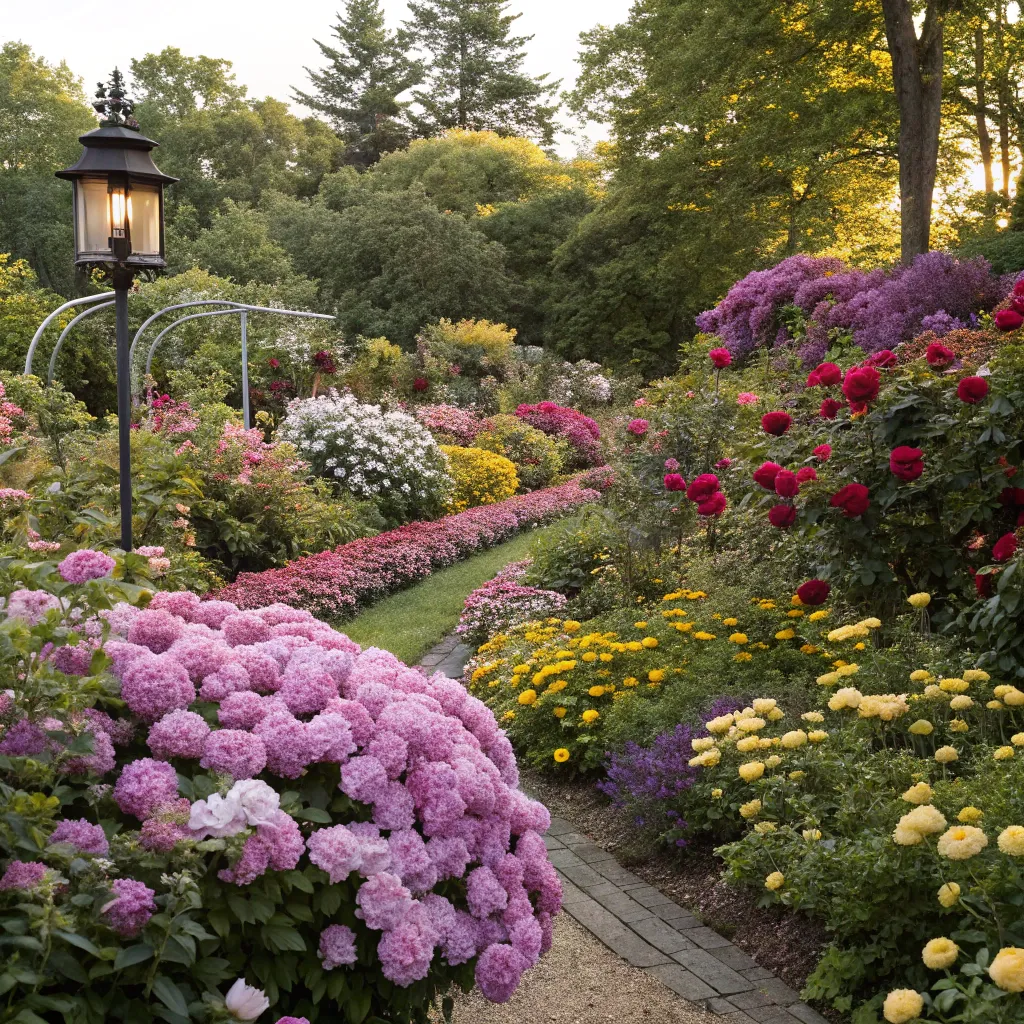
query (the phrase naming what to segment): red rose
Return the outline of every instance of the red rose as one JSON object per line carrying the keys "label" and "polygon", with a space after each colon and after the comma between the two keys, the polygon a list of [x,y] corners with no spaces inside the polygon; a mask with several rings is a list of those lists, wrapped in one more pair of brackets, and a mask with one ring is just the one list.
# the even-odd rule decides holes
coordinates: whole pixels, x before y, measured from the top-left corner
{"label": "red rose", "polygon": [[1007,533],[1000,538],[994,545],[992,549],[992,555],[994,561],[1001,562],[1007,561],[1014,555],[1017,549],[1018,545],[1017,539],[1014,533]]}
{"label": "red rose", "polygon": [[280,366],[280,361],[276,358],[273,357],[268,360],[268,364],[271,368],[277,370]]}
{"label": "red rose", "polygon": [[427,378],[421,377],[416,377],[413,383],[414,390],[418,392],[425,392],[429,387],[429,382]]}
{"label": "red rose", "polygon": [[831,362],[823,362],[813,371],[817,376],[819,384],[824,387],[831,387],[837,385],[842,378],[842,372],[839,366]]}
{"label": "red rose", "polygon": [[792,526],[796,519],[797,515],[797,511],[794,506],[787,504],[777,504],[769,510],[768,517],[771,523],[778,528],[783,529],[787,529]]}
{"label": "red rose", "polygon": [[842,403],[835,399],[831,398],[827,398],[822,401],[819,411],[820,417],[830,420],[835,419],[838,412],[842,407]]}
{"label": "red rose", "polygon": [[686,490],[687,485],[685,480],[679,473],[669,473],[664,476],[664,486],[667,491],[681,492]]}
{"label": "red rose", "polygon": [[710,360],[717,369],[727,368],[733,361],[729,350],[725,348],[716,348],[709,351],[708,355]]}
{"label": "red rose", "polygon": [[967,404],[976,404],[987,396],[990,387],[984,378],[976,376],[969,376],[961,379],[958,386],[957,393],[960,400]]}
{"label": "red rose", "polygon": [[1024,505],[1024,488],[1008,486],[1003,489],[1000,494],[998,499],[1001,504],[1005,506],[1015,506]]}
{"label": "red rose", "polygon": [[787,469],[782,469],[776,474],[774,484],[776,493],[781,497],[795,497],[799,490],[799,486],[796,474]]}
{"label": "red rose", "polygon": [[841,508],[845,516],[849,518],[855,518],[863,514],[870,505],[869,490],[866,486],[858,483],[850,483],[845,485],[830,498],[831,507]]}
{"label": "red rose", "polygon": [[823,604],[829,597],[831,590],[830,583],[817,579],[812,579],[800,585],[797,590],[797,595],[803,605],[816,606]]}
{"label": "red rose", "polygon": [[819,375],[817,370],[813,370],[808,375],[804,386],[808,388],[819,386],[821,385],[820,375]]}
{"label": "red rose", "polygon": [[830,457],[832,450],[830,445],[826,443],[818,446],[813,450],[813,455],[817,457],[819,461],[826,462]]}
{"label": "red rose", "polygon": [[765,462],[754,472],[753,477],[754,481],[767,490],[774,490],[776,475],[784,468],[775,462]]}
{"label": "red rose", "polygon": [[851,404],[873,401],[877,397],[880,384],[880,376],[877,370],[872,366],[863,366],[859,367],[853,367],[847,371],[842,388],[844,394]]}
{"label": "red rose", "polygon": [[701,474],[694,479],[687,490],[687,497],[694,502],[705,502],[719,490],[719,480],[714,474]]}
{"label": "red rose", "polygon": [[993,574],[979,574],[972,567],[969,571],[973,579],[978,598],[986,599],[992,596],[993,590]]}
{"label": "red rose", "polygon": [[926,359],[929,365],[940,368],[950,365],[955,360],[955,353],[947,346],[940,342],[933,342],[928,345],[926,352]]}
{"label": "red rose", "polygon": [[1013,331],[1019,328],[1024,322],[1024,317],[1014,309],[1006,309],[1000,311],[995,314],[994,319],[995,326],[1000,330],[1006,332]]}
{"label": "red rose", "polygon": [[797,471],[796,476],[798,483],[802,484],[806,482],[816,481],[818,479],[816,471],[813,467],[806,466]]}
{"label": "red rose", "polygon": [[1011,308],[1018,313],[1024,314],[1024,295],[1017,295],[1012,299]]}
{"label": "red rose", "polygon": [[727,505],[727,499],[724,493],[720,491],[714,493],[705,501],[698,504],[697,510],[699,515],[707,517],[721,515]]}
{"label": "red rose", "polygon": [[728,457],[724,457],[717,462],[716,461],[715,468],[718,469],[723,469],[727,468],[731,465],[733,460]]}
{"label": "red rose", "polygon": [[765,432],[774,436],[781,436],[786,433],[792,424],[792,417],[788,413],[781,411],[774,411],[766,414],[762,417],[762,427]]}
{"label": "red rose", "polygon": [[1024,276],[1015,283],[1013,290],[1013,294],[1017,296],[1024,295]]}
{"label": "red rose", "polygon": [[886,349],[878,352],[872,355],[865,361],[864,365],[874,367],[891,368],[897,365],[897,357],[893,351]]}
{"label": "red rose", "polygon": [[901,480],[908,482],[915,480],[923,474],[923,453],[921,449],[913,448],[906,446],[899,446],[890,453],[890,471]]}

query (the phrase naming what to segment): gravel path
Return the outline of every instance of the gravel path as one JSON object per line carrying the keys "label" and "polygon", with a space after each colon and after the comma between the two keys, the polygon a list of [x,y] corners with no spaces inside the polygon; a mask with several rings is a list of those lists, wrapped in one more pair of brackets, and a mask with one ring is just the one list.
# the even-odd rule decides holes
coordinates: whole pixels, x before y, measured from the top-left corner
{"label": "gravel path", "polygon": [[458,997],[453,1024],[595,1024],[612,1021],[622,1024],[713,1024],[715,1017],[680,998],[643,970],[632,966],[610,951],[591,934],[563,913],[557,918],[553,948],[536,966],[527,972],[518,991],[506,1005],[490,1004],[478,994]]}

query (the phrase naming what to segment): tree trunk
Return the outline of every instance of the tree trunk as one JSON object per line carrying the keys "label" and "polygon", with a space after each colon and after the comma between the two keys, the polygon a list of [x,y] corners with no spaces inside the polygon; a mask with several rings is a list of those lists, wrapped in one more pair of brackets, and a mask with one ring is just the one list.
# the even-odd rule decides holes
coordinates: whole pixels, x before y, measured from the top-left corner
{"label": "tree trunk", "polygon": [[996,26],[996,44],[998,64],[997,73],[998,125],[1002,178],[1002,194],[1008,201],[1010,196],[1010,178],[1011,174],[1010,155],[1010,127],[1009,122],[1011,99],[1006,63],[1004,28],[1004,4],[1000,2],[995,5]]}
{"label": "tree trunk", "polygon": [[994,180],[992,164],[992,140],[988,128],[986,113],[986,94],[984,32],[980,25],[975,31],[975,67],[976,119],[979,148],[984,170],[984,187],[986,194],[994,192]]}
{"label": "tree trunk", "polygon": [[459,120],[459,127],[464,130],[468,129],[468,106],[466,93],[468,88],[466,66],[468,58],[466,33],[464,29],[460,29],[460,45],[459,98],[458,102],[459,108],[458,116]]}
{"label": "tree trunk", "polygon": [[893,79],[900,120],[898,147],[900,171],[901,233],[901,255],[905,263],[929,249],[931,212],[937,167],[941,110],[943,66],[943,20],[950,0],[928,0],[920,38],[915,28],[913,7],[910,0],[882,0],[887,40],[893,66]]}

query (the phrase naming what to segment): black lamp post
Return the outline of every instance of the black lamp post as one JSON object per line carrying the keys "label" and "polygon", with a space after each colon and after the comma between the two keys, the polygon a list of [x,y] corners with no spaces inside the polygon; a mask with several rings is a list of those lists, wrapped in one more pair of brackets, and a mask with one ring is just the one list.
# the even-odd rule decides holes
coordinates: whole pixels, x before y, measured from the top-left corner
{"label": "black lamp post", "polygon": [[121,526],[121,546],[126,552],[132,549],[132,504],[130,444],[131,418],[128,309],[127,296],[135,275],[164,268],[163,186],[178,180],[159,171],[150,153],[158,144],[142,135],[133,116],[133,102],[126,98],[122,76],[115,68],[109,85],[100,83],[93,106],[101,116],[100,127],[80,137],[85,150],[76,165],[56,173],[57,177],[72,181],[74,190],[76,266],[101,268],[112,280],[115,295],[117,395],[118,399]]}

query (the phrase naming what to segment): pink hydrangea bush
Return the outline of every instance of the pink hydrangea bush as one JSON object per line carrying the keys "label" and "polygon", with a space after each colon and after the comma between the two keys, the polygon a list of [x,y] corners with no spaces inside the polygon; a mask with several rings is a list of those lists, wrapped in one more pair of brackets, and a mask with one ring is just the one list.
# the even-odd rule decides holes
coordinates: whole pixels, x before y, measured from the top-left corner
{"label": "pink hydrangea bush", "polygon": [[[55,958],[22,950],[26,971],[40,971],[43,993],[67,992],[69,976],[78,982],[73,1000],[99,999],[111,1020],[152,1020],[138,997],[147,984],[168,1008],[204,1001],[218,1007],[243,988],[274,1011],[316,1021],[337,1020],[351,1000],[368,1007],[367,1016],[425,1024],[431,1001],[454,985],[476,984],[490,1000],[508,1000],[522,976],[549,947],[562,889],[541,837],[551,821],[545,808],[520,792],[513,748],[489,709],[457,682],[409,668],[388,652],[359,646],[306,611],[277,603],[244,611],[231,601],[202,601],[189,592],[158,592],[145,607],[123,600],[125,585],[94,574],[104,564],[92,557],[83,583],[68,584],[50,567],[57,605],[38,616],[43,603],[11,598],[0,622],[24,608],[34,621],[20,657],[2,669],[0,719],[0,782],[54,797],[19,834],[0,821],[0,908],[53,904],[68,935]],[[50,658],[32,654],[56,638],[89,648],[87,675],[65,675]],[[122,969],[90,979],[95,949],[129,950],[141,944],[171,952],[160,959],[117,953]],[[98,608],[78,599],[106,587],[110,600]],[[15,988],[11,1006],[34,992]]]}
{"label": "pink hydrangea bush", "polygon": [[515,415],[547,434],[561,438],[568,442],[574,452],[576,469],[598,466],[604,462],[600,444],[600,429],[593,419],[573,409],[546,401],[535,405],[520,405],[516,410]]}
{"label": "pink hydrangea bush", "polygon": [[600,497],[597,491],[572,482],[515,497],[496,504],[478,507],[437,520],[416,522],[312,556],[296,560],[281,568],[258,573],[243,573],[218,595],[248,609],[278,602],[335,620],[417,581],[480,550],[505,541],[523,529],[550,522]]}
{"label": "pink hydrangea bush", "polygon": [[565,607],[567,600],[561,593],[525,585],[522,581],[531,560],[527,559],[509,565],[493,578],[471,593],[465,600],[457,631],[468,643],[481,644],[494,635],[519,624],[556,615]]}

